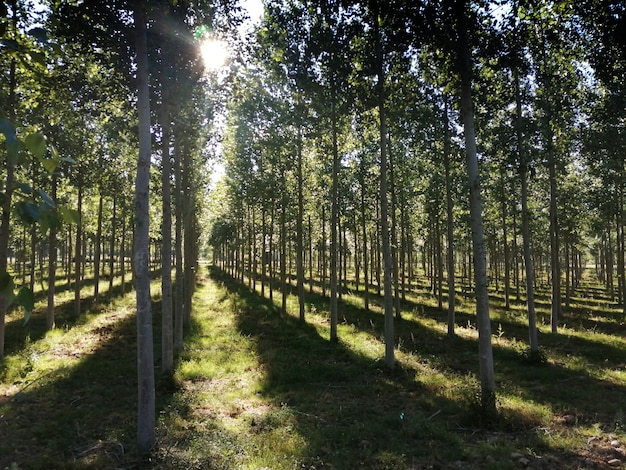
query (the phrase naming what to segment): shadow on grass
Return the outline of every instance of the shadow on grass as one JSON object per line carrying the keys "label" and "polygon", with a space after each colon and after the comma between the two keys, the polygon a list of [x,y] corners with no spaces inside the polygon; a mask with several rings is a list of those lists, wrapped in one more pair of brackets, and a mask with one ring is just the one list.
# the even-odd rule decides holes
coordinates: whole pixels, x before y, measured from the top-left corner
{"label": "shadow on grass", "polygon": [[[514,318],[506,321],[506,314],[497,321],[509,340],[516,337],[515,345],[494,338],[495,365],[499,391],[549,406],[557,420],[564,415],[575,415],[577,424],[587,425],[598,424],[608,432],[622,425],[624,409],[620,405],[626,390],[624,382],[598,378],[595,372],[600,368],[622,367],[626,362],[626,351],[619,345],[566,334],[541,334],[540,341],[547,355],[566,357],[566,361],[551,360],[541,367],[530,364],[524,356],[528,327]],[[318,336],[314,329],[289,317],[280,319],[275,310],[267,309],[265,315],[243,307],[240,322],[242,332],[259,337],[259,350],[269,364],[268,390],[281,390],[280,399],[292,399],[297,403],[309,401],[296,399],[304,385],[312,381],[308,376],[319,377],[326,373],[328,383],[332,384],[334,366],[347,377],[339,376],[339,383],[357,383],[365,377],[371,377],[372,370],[384,377],[388,388],[382,396],[402,396],[402,390],[419,387],[419,373],[405,367],[400,374],[394,371],[392,380],[382,366],[355,355],[339,345],[334,346],[325,342],[311,346],[301,338]],[[400,348],[415,354],[425,363],[453,377],[476,373],[478,365],[476,340],[460,337],[448,338],[444,330],[435,329],[420,321],[421,317],[445,322],[445,311],[408,300],[402,304],[415,313],[415,318],[409,315],[396,322],[397,341]],[[341,322],[379,338],[384,328],[382,314],[341,301],[339,315]],[[419,390],[420,400],[412,400],[410,405],[417,406],[423,416],[436,408],[445,410],[445,420],[461,424],[473,415],[464,408],[469,404],[446,401],[435,392]],[[528,430],[543,424],[510,408],[503,417],[510,431]],[[270,302],[245,288],[221,277],[222,281],[242,298],[243,304],[256,305],[260,302]],[[328,309],[328,299],[317,293],[307,293],[307,302],[320,312]],[[475,316],[464,313],[457,313],[457,329],[475,323]],[[351,397],[347,401],[356,403],[359,410],[385,408],[385,403],[371,402],[370,406]],[[312,355],[323,362],[314,363],[300,352],[299,347],[313,351]],[[342,394],[332,389],[330,402],[342,401]],[[281,344],[287,350],[278,355],[271,344]],[[395,403],[399,408],[408,408],[409,404],[401,400]],[[419,408],[425,401],[430,403],[431,408]],[[549,439],[541,444],[550,449]],[[283,357],[298,358],[284,362]],[[357,421],[368,422],[359,415]],[[420,448],[414,441],[410,447]],[[569,456],[570,460],[577,460],[578,456]],[[342,365],[346,360],[351,366]]]}
{"label": "shadow on grass", "polygon": [[[5,323],[5,354],[9,355],[21,350],[28,344],[40,340],[46,333],[46,306],[35,308],[28,323],[25,325],[21,315],[12,315],[12,320]],[[81,296],[81,312],[97,313],[105,310],[110,303],[130,292],[134,289],[131,273],[127,275],[128,280],[122,285],[121,283],[115,284],[111,290],[100,291],[97,302],[93,295]],[[86,320],[80,314],[77,318],[74,314],[74,298],[55,305],[55,328],[70,329]],[[36,302],[44,301],[47,297],[47,291],[38,291],[35,295]],[[83,284],[82,294],[90,287],[93,293],[93,280],[86,280]],[[55,294],[57,295],[70,290],[66,284],[62,286],[56,286]],[[153,271],[150,278],[154,278],[158,273]]]}
{"label": "shadow on grass", "polygon": [[[26,469],[71,468],[118,468],[121,464],[139,468],[141,462],[135,449],[136,404],[137,398],[136,355],[136,319],[132,313],[120,320],[94,328],[91,332],[100,337],[92,349],[86,351],[78,339],[75,350],[70,344],[66,349],[54,352],[58,356],[67,356],[69,365],[53,370],[26,383],[17,382],[13,385],[20,391],[0,401],[0,468],[9,468],[13,462]],[[159,317],[160,303],[152,303],[155,319]],[[37,356],[28,360],[37,361]]]}
{"label": "shadow on grass", "polygon": [[[477,432],[475,427],[477,410],[472,408],[477,401],[475,382],[467,377],[468,369],[456,374],[459,386],[466,387],[465,394],[452,399],[439,386],[420,382],[420,371],[400,362],[394,371],[387,370],[382,362],[356,353],[340,340],[336,345],[320,336],[315,327],[290,316],[282,316],[271,302],[219,272],[214,270],[213,277],[232,293],[236,299],[238,328],[243,335],[253,338],[266,373],[263,394],[277,406],[287,406],[294,415],[297,432],[304,436],[308,445],[307,456],[301,465],[329,464],[335,468],[425,468],[419,465],[439,465],[469,458],[468,452],[479,438],[468,438],[469,434]],[[420,350],[423,355],[433,358],[450,347],[451,342],[436,332],[419,331]],[[372,336],[381,331],[382,316],[343,306],[344,321],[352,324],[359,323],[372,329]],[[456,337],[454,350],[475,345]],[[523,422],[524,416],[517,416],[518,425]],[[529,428],[534,424],[529,422],[524,425]]]}

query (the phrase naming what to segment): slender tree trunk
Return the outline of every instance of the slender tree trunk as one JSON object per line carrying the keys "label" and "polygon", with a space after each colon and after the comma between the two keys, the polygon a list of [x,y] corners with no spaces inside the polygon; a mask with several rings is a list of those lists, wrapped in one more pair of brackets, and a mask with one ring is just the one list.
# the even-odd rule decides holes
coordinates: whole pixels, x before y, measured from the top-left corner
{"label": "slender tree trunk", "polygon": [[508,214],[506,197],[505,176],[505,169],[501,166],[500,171],[502,195],[501,206],[501,210],[503,238],[504,264],[503,268],[504,270],[504,288],[505,310],[510,310],[510,257],[508,241],[508,229],[507,222]]}
{"label": "slender tree trunk", "polygon": [[270,221],[269,230],[269,258],[268,262],[269,280],[269,298],[271,302],[273,300],[274,282],[274,275],[275,271],[274,266],[274,239],[273,241],[275,218],[275,202],[272,198],[271,205]]}
{"label": "slender tree trunk", "polygon": [[397,222],[396,212],[397,204],[395,165],[393,154],[389,149],[390,145],[388,147],[389,176],[391,199],[391,208],[390,212],[391,220],[391,249],[393,272],[394,307],[395,311],[395,316],[399,321],[401,318],[401,312],[399,286],[399,262],[398,257]]}
{"label": "slender tree trunk", "polygon": [[81,290],[82,284],[81,279],[82,267],[82,234],[83,230],[82,223],[83,186],[82,181],[81,180],[78,186],[77,206],[78,216],[78,222],[76,226],[75,255],[74,253],[75,270],[74,274],[75,278],[74,289],[74,317],[78,318],[80,316],[81,308]]}
{"label": "slender tree trunk", "polygon": [[302,125],[300,122],[298,127],[297,148],[297,175],[298,197],[298,209],[296,233],[296,254],[297,286],[299,306],[299,319],[305,322],[305,298],[304,275],[304,250],[303,233],[304,229],[303,225],[304,213],[303,172],[302,166],[303,162],[302,147]]}
{"label": "slender tree trunk", "polygon": [[[47,331],[55,328],[55,298],[56,276],[57,254],[57,226],[52,223],[48,237],[48,280],[47,303],[46,326]],[[54,201],[57,197],[57,177],[55,173],[52,177],[52,185],[51,196]]]}
{"label": "slender tree trunk", "polygon": [[267,265],[269,261],[269,253],[267,249],[266,242],[266,232],[267,230],[265,202],[265,198],[262,198],[262,203],[261,226],[261,250],[262,254],[261,279],[261,296],[264,297],[265,295],[265,287],[267,280]]}
{"label": "slender tree trunk", "polygon": [[127,227],[126,226],[127,221],[126,216],[126,206],[124,203],[122,206],[122,225],[121,229],[122,231],[120,243],[120,265],[121,287],[121,291],[122,297],[126,292],[126,234]]}
{"label": "slender tree trunk", "polygon": [[308,219],[308,240],[309,262],[309,293],[313,293],[314,286],[313,267],[313,236],[311,216],[309,214]]}
{"label": "slender tree trunk", "polygon": [[[171,175],[171,162],[170,147],[171,131],[169,105],[170,94],[169,89],[170,85],[169,78],[169,51],[166,46],[163,50],[162,57],[163,76],[162,83],[162,102],[160,112],[160,119],[162,134],[161,150],[162,160],[162,176],[161,180],[162,190],[162,245],[161,286],[162,304],[161,308],[162,316],[162,336],[161,340],[162,358],[162,372],[168,374],[173,371],[174,349],[174,325],[173,302],[172,271],[172,220],[171,187],[170,179]],[[164,29],[166,18],[162,18]]]}
{"label": "slender tree trunk", "polygon": [[626,270],[624,256],[625,247],[624,224],[623,218],[624,216],[624,192],[622,183],[620,182],[618,193],[617,224],[616,235],[618,248],[617,255],[617,268],[618,280],[619,296],[622,310],[626,315]]}
{"label": "slender tree trunk", "polygon": [[[183,293],[183,304],[182,308],[183,322],[184,327],[189,327],[191,319],[191,307],[195,284],[196,259],[195,254],[196,237],[195,232],[195,184],[192,173],[192,169],[193,165],[191,153],[186,150],[183,153],[182,183],[184,188],[183,209],[183,262],[184,270],[182,291]],[[236,246],[240,247],[242,245],[238,242]]]}
{"label": "slender tree trunk", "polygon": [[114,191],[113,198],[113,203],[111,223],[111,237],[109,243],[109,256],[108,260],[109,272],[109,287],[108,294],[111,298],[113,294],[113,289],[115,274],[115,268],[114,259],[117,225],[117,195]]}
{"label": "slender tree trunk", "polygon": [[472,67],[470,51],[467,35],[467,29],[465,11],[465,1],[461,0],[456,3],[457,14],[459,45],[459,69],[461,81],[461,112],[464,129],[466,158],[470,192],[470,213],[474,260],[477,323],[479,338],[479,357],[481,392],[481,401],[483,412],[486,416],[492,416],[496,414],[495,391],[495,380],[491,333],[484,238],[483,227],[480,182],[474,125],[471,79]]}
{"label": "slender tree trunk", "polygon": [[518,157],[520,164],[521,196],[522,224],[522,234],[524,258],[526,285],[527,308],[529,329],[529,341],[531,353],[538,351],[538,337],[536,323],[536,318],[534,292],[535,275],[534,270],[531,244],[530,225],[530,217],[528,205],[528,164],[523,143],[523,136],[522,107],[519,83],[519,77],[516,71],[515,75],[516,99],[516,136]]}
{"label": "slender tree trunk", "polygon": [[[14,181],[14,162],[9,158],[5,158],[4,160],[6,175],[4,185],[4,196],[2,202],[2,212],[0,222],[0,273],[6,273],[8,265],[8,250],[10,231],[10,218]],[[16,58],[12,55],[9,66],[9,84],[7,104],[8,117],[11,122],[15,123],[16,95],[17,82],[16,71]],[[4,358],[5,344],[5,318],[7,307],[6,293],[0,292],[0,359]],[[18,12],[16,0],[11,0],[10,4],[12,13],[11,23],[13,31],[17,31]]]}
{"label": "slender tree trunk", "polygon": [[173,316],[174,314],[174,348],[178,351],[182,350],[183,345],[184,301],[183,240],[183,202],[182,193],[183,189],[181,165],[182,152],[181,135],[182,131],[179,127],[175,127],[174,168],[175,184],[174,203],[176,219],[175,222],[175,244],[174,242],[175,264],[174,301]]}
{"label": "slender tree trunk", "polygon": [[[283,188],[282,193],[280,223],[280,241],[281,245],[280,254],[280,266],[281,288],[281,313],[286,316],[287,313],[287,298],[290,286],[287,281],[287,205],[288,203],[286,195],[286,188]],[[282,181],[285,181],[285,176],[283,173],[282,177]]]}
{"label": "slender tree trunk", "polygon": [[[549,175],[550,197],[549,211],[550,231],[551,261],[551,275],[552,287],[551,310],[551,329],[552,333],[557,333],[558,329],[559,320],[561,313],[561,276],[560,253],[560,240],[558,220],[558,202],[557,204],[558,193],[556,175],[556,158],[553,140],[553,132],[550,130],[548,134],[548,157]],[[547,126],[551,126],[550,121]]]}
{"label": "slender tree trunk", "polygon": [[368,253],[366,217],[366,212],[365,193],[366,189],[364,180],[365,174],[364,162],[362,162],[361,177],[361,220],[363,263],[363,267],[364,285],[363,289],[364,297],[364,308],[367,313],[369,310],[369,285],[368,268],[369,264]]}
{"label": "slender tree trunk", "polygon": [[138,447],[143,452],[148,452],[155,444],[155,390],[152,318],[148,256],[149,234],[149,181],[151,149],[149,79],[146,25],[147,21],[147,2],[140,0],[136,0],[134,6],[134,18],[137,37],[136,42],[137,70],[137,87],[138,95],[137,102],[139,122],[139,153],[135,186],[135,214],[134,263],[137,311],[137,362],[138,384],[138,423],[137,427]]}
{"label": "slender tree trunk", "polygon": [[392,278],[393,272],[393,260],[389,222],[388,178],[387,128],[385,103],[386,99],[384,67],[384,53],[380,33],[379,16],[377,10],[374,19],[374,36],[377,67],[377,78],[376,89],[379,118],[380,160],[380,203],[382,252],[384,263],[384,313],[385,363],[388,368],[395,368],[395,343]]}
{"label": "slender tree trunk", "polygon": [[451,184],[451,172],[450,135],[447,98],[444,94],[444,161],[445,181],[446,203],[446,227],[447,249],[447,271],[448,303],[447,332],[449,336],[455,336],[455,275],[454,252],[454,235],[453,202]]}
{"label": "slender tree trunk", "polygon": [[330,339],[333,343],[338,340],[337,332],[338,312],[338,288],[337,284],[338,272],[338,224],[338,183],[339,163],[338,140],[337,130],[336,93],[335,77],[333,76],[331,85],[332,91],[331,105],[332,147],[332,177],[331,200],[331,218],[330,222],[331,230],[330,256]]}
{"label": "slender tree trunk", "polygon": [[97,225],[94,252],[94,301],[98,302],[99,292],[100,271],[101,263],[102,230],[103,218],[103,198],[102,193],[99,193],[98,208]]}

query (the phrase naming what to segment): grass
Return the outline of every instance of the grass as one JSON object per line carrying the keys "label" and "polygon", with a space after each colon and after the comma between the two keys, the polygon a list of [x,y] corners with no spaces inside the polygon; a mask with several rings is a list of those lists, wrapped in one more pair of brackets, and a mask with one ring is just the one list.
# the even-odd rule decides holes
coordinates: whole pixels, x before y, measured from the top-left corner
{"label": "grass", "polygon": [[[403,319],[397,323],[397,367],[391,371],[384,367],[380,299],[373,296],[371,311],[365,311],[358,295],[344,295],[340,307],[339,343],[330,343],[327,300],[317,293],[308,295],[306,324],[297,319],[295,297],[289,296],[287,316],[280,313],[280,295],[274,295],[274,303],[216,270],[197,287],[192,320],[172,378],[158,378],[158,444],[149,456],[139,456],[134,447],[136,385],[133,293],[88,307],[90,311],[74,322],[61,305],[57,331],[40,332],[41,313],[35,315],[29,332],[17,329],[18,318],[10,318],[11,341],[19,343],[0,366],[0,468],[94,468],[227,469],[305,469],[518,468],[521,458],[528,459],[529,468],[621,468],[607,464],[612,459],[626,460],[622,448],[626,443],[624,403],[626,388],[626,337],[617,307],[605,298],[587,302],[583,291],[566,313],[563,328],[555,335],[547,333],[547,305],[539,305],[540,339],[546,362],[538,365],[525,361],[527,329],[521,302],[505,312],[495,295],[492,311],[499,414],[496,422],[479,423],[475,319],[471,302],[462,301],[457,309],[457,337],[446,336],[445,313],[437,308],[437,300],[424,289],[414,289],[403,304]],[[155,340],[158,344],[158,298],[155,303]]]}

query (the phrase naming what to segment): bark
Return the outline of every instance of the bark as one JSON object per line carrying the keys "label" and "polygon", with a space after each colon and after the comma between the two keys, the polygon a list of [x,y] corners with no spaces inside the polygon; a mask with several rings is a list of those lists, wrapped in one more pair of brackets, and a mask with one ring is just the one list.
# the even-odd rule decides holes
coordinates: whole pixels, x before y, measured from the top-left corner
{"label": "bark", "polygon": [[303,158],[302,151],[302,144],[301,127],[298,128],[297,153],[297,175],[298,197],[298,209],[296,233],[296,251],[297,287],[299,306],[299,319],[305,322],[305,300],[304,277],[304,255],[303,232],[304,204],[302,162]]}
{"label": "bark", "polygon": [[471,90],[471,57],[467,34],[467,27],[465,23],[465,1],[459,0],[456,5],[459,46],[458,54],[461,83],[461,100],[460,105],[464,131],[466,159],[470,193],[470,214],[474,263],[474,270],[477,324],[479,339],[479,369],[481,388],[481,402],[483,413],[487,416],[495,415],[496,411],[495,396],[495,379],[491,335],[486,265],[485,243],[484,239],[480,182],[474,125],[473,106]]}
{"label": "bark", "polygon": [[82,266],[82,245],[81,241],[83,229],[82,226],[82,214],[83,192],[83,185],[81,181],[78,186],[77,206],[78,216],[78,222],[76,226],[75,252],[74,255],[75,269],[74,276],[75,280],[74,287],[74,316],[78,318],[81,311],[81,290],[82,284],[81,280]]}
{"label": "bark", "polygon": [[387,128],[385,100],[385,77],[383,68],[384,52],[380,35],[378,13],[374,18],[374,34],[377,69],[377,79],[376,90],[378,103],[379,121],[380,156],[380,210],[382,251],[384,266],[384,328],[385,350],[385,363],[388,368],[395,368],[395,345],[393,291],[392,287],[393,261],[389,221],[388,180]]}
{"label": "bark", "polygon": [[160,118],[162,134],[161,150],[162,158],[162,177],[161,181],[162,189],[162,249],[161,286],[162,304],[161,308],[162,316],[162,336],[161,340],[162,356],[162,373],[172,373],[173,368],[174,348],[174,328],[172,276],[172,220],[171,187],[170,180],[171,174],[170,145],[171,131],[169,107],[169,85],[169,60],[168,51],[164,47],[163,57],[162,102],[160,112]]}
{"label": "bark", "polygon": [[331,87],[332,96],[331,101],[332,151],[332,177],[331,200],[331,218],[330,222],[331,230],[330,253],[330,341],[335,342],[338,340],[337,333],[338,309],[338,288],[337,284],[338,272],[338,211],[338,179],[339,167],[337,118],[336,103],[336,92],[335,77],[333,77]]}
{"label": "bark", "polygon": [[148,252],[149,240],[149,181],[151,150],[149,80],[146,25],[147,21],[146,2],[137,0],[134,5],[134,16],[136,32],[137,79],[139,131],[139,151],[135,187],[135,226],[134,249],[134,267],[136,287],[137,319],[137,363],[138,385],[138,417],[137,430],[138,446],[141,452],[148,452],[155,444],[155,391],[152,319]]}
{"label": "bark", "polygon": [[113,289],[115,274],[114,256],[117,227],[117,195],[114,191],[113,198],[113,203],[111,223],[111,235],[109,249],[109,257],[108,261],[109,267],[109,287],[108,294],[110,298],[113,293]]}
{"label": "bark", "polygon": [[501,166],[500,171],[502,195],[501,206],[501,218],[503,236],[504,266],[504,289],[505,309],[510,311],[510,257],[508,241],[508,231],[507,220],[508,214],[506,197],[505,176],[505,170]]}
{"label": "bark", "polygon": [[174,163],[175,189],[174,204],[176,217],[174,230],[175,234],[174,248],[175,270],[174,297],[174,306],[173,310],[174,320],[174,346],[175,350],[180,351],[183,346],[183,314],[184,292],[183,249],[183,206],[182,193],[183,189],[181,165],[182,152],[181,143],[181,137],[182,129],[176,126],[175,130]]}
{"label": "bark", "polygon": [[[195,249],[197,237],[196,238],[194,207],[195,209],[195,186],[192,173],[193,163],[191,153],[186,148],[183,152],[182,184],[185,192],[183,200],[183,262],[184,270],[182,287],[183,295],[182,316],[183,314],[183,324],[185,328],[189,327],[191,319],[191,303],[195,285],[195,274],[196,268]],[[236,246],[240,247],[242,243],[236,243]],[[238,264],[238,259],[235,259],[235,265]]]}
{"label": "bark", "polygon": [[[560,239],[558,219],[558,193],[556,175],[556,158],[553,140],[553,133],[550,128],[547,136],[549,176],[550,196],[549,211],[551,259],[551,282],[552,286],[551,311],[551,329],[552,333],[557,333],[558,329],[559,320],[561,313],[561,275],[560,252]],[[548,120],[548,126],[552,125]]]}
{"label": "bark", "polygon": [[387,150],[389,165],[389,182],[391,197],[391,206],[390,210],[391,222],[391,249],[393,272],[394,307],[395,311],[395,316],[399,321],[401,318],[400,294],[399,289],[399,265],[398,254],[397,219],[396,215],[397,203],[395,167],[395,164],[392,151]]}
{"label": "bark", "polygon": [[99,292],[100,271],[101,261],[102,232],[103,216],[103,197],[100,192],[98,204],[97,226],[94,251],[94,301],[98,302]]}
{"label": "bark", "polygon": [[454,253],[454,230],[453,205],[450,168],[451,164],[450,145],[450,135],[447,98],[444,95],[444,161],[445,181],[446,203],[446,227],[447,249],[447,276],[448,298],[447,331],[449,336],[455,336],[455,276]]}
{"label": "bark", "polygon": [[368,254],[368,242],[366,220],[366,214],[365,191],[366,191],[364,177],[365,179],[365,162],[362,160],[361,181],[361,221],[362,241],[363,263],[363,268],[364,284],[363,288],[364,298],[364,307],[366,312],[369,311],[369,286],[368,269],[369,265]]}
{"label": "bark", "polygon": [[[7,273],[8,248],[10,231],[10,218],[14,180],[14,164],[9,158],[4,159],[6,175],[4,185],[4,198],[2,204],[2,212],[0,220],[0,273]],[[12,56],[9,67],[9,84],[7,104],[8,117],[10,121],[15,122],[16,96],[17,81],[16,76],[16,58]],[[4,358],[5,342],[5,319],[7,307],[7,299],[4,293],[0,291],[0,359]],[[13,30],[17,30],[17,5],[15,0],[11,1],[12,18],[11,22]]]}
{"label": "bark", "polygon": [[311,216],[309,214],[308,219],[308,231],[309,235],[308,240],[309,264],[309,293],[313,293],[314,288],[313,265],[313,236]]}
{"label": "bark", "polygon": [[519,87],[519,78],[517,73],[515,77],[516,83],[516,129],[517,151],[520,164],[521,196],[522,224],[522,232],[526,285],[527,308],[529,329],[529,342],[531,352],[538,351],[538,339],[536,323],[536,318],[534,294],[534,288],[535,278],[531,245],[530,226],[530,216],[528,206],[528,164],[523,143],[522,126],[522,114],[521,97]]}
{"label": "bark", "polygon": [[[56,224],[52,224],[48,237],[48,281],[47,302],[46,325],[46,329],[49,330],[53,329],[55,325],[55,297],[56,277],[57,255],[57,228]],[[54,201],[57,197],[57,177],[55,173],[52,177],[52,185],[51,196]]]}
{"label": "bark", "polygon": [[[289,287],[287,280],[287,205],[286,188],[283,188],[282,193],[280,223],[280,241],[281,245],[280,254],[280,267],[281,289],[281,313],[286,316],[287,312],[287,299]],[[281,180],[285,182],[285,176],[283,173]]]}

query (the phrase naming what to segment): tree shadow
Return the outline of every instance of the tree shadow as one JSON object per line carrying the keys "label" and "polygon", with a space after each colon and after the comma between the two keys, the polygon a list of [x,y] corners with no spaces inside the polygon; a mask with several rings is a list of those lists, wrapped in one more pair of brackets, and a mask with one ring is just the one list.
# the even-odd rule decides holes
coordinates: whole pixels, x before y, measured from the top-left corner
{"label": "tree shadow", "polygon": [[[298,431],[307,437],[309,459],[305,464],[322,461],[338,468],[384,468],[391,460],[401,466],[387,468],[407,468],[413,465],[438,465],[468,458],[468,447],[475,446],[491,431],[477,428],[478,405],[477,382],[467,375],[475,373],[478,366],[475,341],[459,337],[452,338],[412,320],[402,320],[398,329],[401,348],[419,355],[421,365],[436,369],[444,375],[454,375],[464,390],[451,396],[444,385],[424,382],[418,369],[405,362],[399,363],[395,371],[385,369],[382,361],[356,353],[341,340],[336,345],[322,337],[313,325],[302,322],[290,315],[281,315],[272,302],[214,270],[214,277],[237,297],[238,326],[242,334],[254,339],[258,353],[267,372],[263,393],[276,404],[286,405],[294,410]],[[382,315],[350,305],[342,305],[342,322],[378,338],[382,331]],[[499,431],[528,431],[537,425],[535,419],[511,409],[504,419],[494,424]],[[314,295],[313,303],[324,299]]]}
{"label": "tree shadow", "polygon": [[[0,468],[10,468],[14,461],[22,468],[40,469],[51,468],[118,468],[129,464],[135,468],[143,464],[135,446],[137,387],[136,358],[136,317],[130,313],[124,319],[93,328],[92,332],[100,338],[91,350],[82,352],[79,344],[75,349],[70,346],[54,354],[68,357],[69,365],[49,371],[27,382],[18,381],[12,385],[19,391],[0,401]],[[153,302],[153,311],[157,325],[160,309],[160,302]],[[158,359],[158,329],[155,328],[155,355]],[[37,356],[28,360],[37,361]]]}
{"label": "tree shadow", "polygon": [[[5,324],[5,354],[9,355],[21,350],[28,344],[35,342],[44,337],[47,331],[46,326],[46,306],[35,308],[28,322],[24,325],[24,319],[13,310],[12,319]],[[93,295],[81,296],[81,310],[96,313],[106,310],[107,306],[133,289],[133,282],[129,279],[124,285],[118,284],[114,285],[112,290],[101,291],[97,303]],[[75,316],[74,311],[74,299],[55,304],[55,328],[70,329],[86,320],[83,315]],[[36,299],[42,300],[46,298],[47,293],[37,293]],[[60,289],[57,293],[64,291]]]}
{"label": "tree shadow", "polygon": [[[561,333],[557,334],[541,334],[540,342],[548,357],[548,362],[542,366],[529,361],[525,344],[529,328],[513,318],[509,320],[504,317],[495,321],[510,341],[500,341],[494,336],[494,355],[499,392],[548,406],[556,416],[574,416],[576,425],[599,425],[606,430],[612,430],[623,421],[623,409],[620,404],[626,390],[626,383],[598,377],[594,369],[608,367],[608,360],[619,370],[626,362],[626,351],[619,345]],[[405,300],[402,305],[415,313],[415,317],[406,315],[396,323],[396,336],[399,349],[416,354],[421,362],[458,377],[478,373],[477,341],[467,335],[449,338],[443,329],[434,328],[419,319],[431,318],[445,324],[446,312],[431,306]],[[384,319],[378,308],[368,310],[345,301],[340,303],[339,316],[341,322],[377,338],[381,338],[384,327]],[[273,333],[287,345],[309,327],[289,317],[267,323],[267,329],[280,329],[281,333]],[[532,429],[541,425],[535,418],[509,408],[503,418],[513,432]],[[306,383],[306,370],[297,363],[281,365],[295,372],[281,372],[278,366],[269,368],[276,376],[269,379],[270,384],[283,384],[286,374],[295,383]],[[262,329],[265,322],[256,312],[242,316],[242,331],[257,335],[262,339],[271,334]],[[319,352],[320,358],[335,354],[343,358],[346,353],[357,369],[367,370],[371,363],[346,351],[339,353],[328,344],[323,348],[309,348]],[[306,293],[306,300],[315,310],[324,311],[328,309],[328,299],[317,293]],[[475,316],[465,313],[457,313],[457,329],[475,329]],[[411,369],[411,378],[401,383],[396,381],[392,393],[398,394],[401,388],[419,383],[419,373]],[[258,294],[241,287],[228,286],[237,290],[238,295],[259,298]],[[452,412],[454,419],[462,421],[468,414],[463,404],[458,406],[459,414]],[[332,363],[319,363],[319,375],[325,371],[332,376]],[[287,354],[297,355],[297,347],[294,343]],[[273,349],[260,343],[260,352]],[[450,409],[450,403],[439,404],[441,408]],[[433,392],[430,400],[442,400]],[[546,439],[543,445],[550,449],[551,443]],[[558,358],[569,357],[566,362]],[[576,362],[585,366],[576,367]],[[532,432],[541,441],[539,434]]]}

